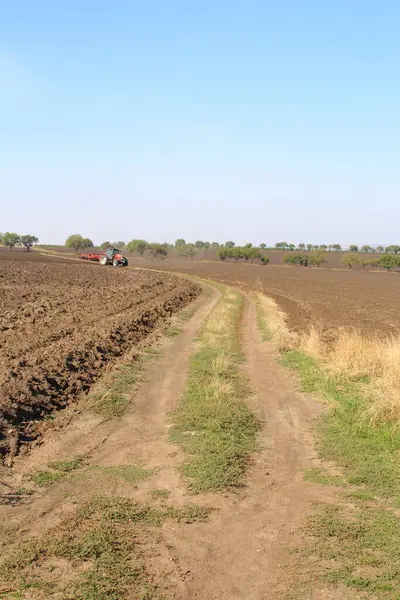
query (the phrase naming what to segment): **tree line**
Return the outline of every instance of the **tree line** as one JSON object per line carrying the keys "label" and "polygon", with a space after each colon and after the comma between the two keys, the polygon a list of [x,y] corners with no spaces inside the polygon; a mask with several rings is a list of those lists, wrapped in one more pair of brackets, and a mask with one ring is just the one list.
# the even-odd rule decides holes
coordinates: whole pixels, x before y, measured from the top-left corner
{"label": "tree line", "polygon": [[21,235],[14,232],[7,232],[5,233],[0,233],[0,244],[1,244],[7,247],[11,250],[19,244],[23,245],[28,252],[36,244],[40,241],[36,236],[32,235]]}
{"label": "tree line", "polygon": [[[277,242],[274,248],[270,247],[266,249],[270,250],[274,249],[278,250],[291,251],[309,251],[307,252],[316,251],[334,251],[339,252],[346,250],[339,244],[335,244],[327,245],[323,244],[319,245],[307,244],[301,243],[297,245],[293,244],[289,244],[286,242]],[[390,245],[386,247],[379,245],[375,247],[368,245],[359,246],[355,244],[351,244],[348,248],[349,252],[377,253],[396,254],[400,253],[400,245]],[[265,244],[260,244],[260,247],[266,248]]]}

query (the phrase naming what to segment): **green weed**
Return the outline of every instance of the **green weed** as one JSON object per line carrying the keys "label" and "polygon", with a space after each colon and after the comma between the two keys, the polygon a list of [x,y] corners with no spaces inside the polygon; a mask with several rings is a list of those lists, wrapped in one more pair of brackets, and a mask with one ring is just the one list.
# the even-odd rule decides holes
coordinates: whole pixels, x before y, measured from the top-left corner
{"label": "green weed", "polygon": [[150,491],[150,496],[154,499],[168,499],[168,496],[169,498],[171,492],[169,490],[165,489],[155,489]]}
{"label": "green weed", "polygon": [[342,486],[347,485],[345,481],[342,477],[334,476],[325,473],[322,469],[315,468],[304,471],[304,480],[313,483],[335,486]]}
{"label": "green weed", "polygon": [[73,471],[82,465],[84,458],[82,457],[76,457],[70,460],[62,461],[57,461],[49,463],[49,467],[55,470],[63,472],[68,473]]}
{"label": "green weed", "polygon": [[39,471],[39,472],[31,476],[31,480],[40,487],[48,487],[53,483],[60,480],[60,479],[64,478],[65,474],[61,472],[47,471]]}
{"label": "green weed", "polygon": [[135,484],[151,476],[154,472],[154,470],[145,469],[137,466],[122,465],[120,466],[108,466],[110,467],[94,466],[90,467],[89,472],[94,475],[102,477],[102,476],[121,479],[131,484]]}
{"label": "green weed", "polygon": [[324,573],[321,578],[332,584],[342,584],[360,590],[364,590],[392,600],[398,600],[398,592],[400,588],[400,520],[388,511],[368,509],[363,509],[350,515],[337,507],[330,506],[323,509],[321,513],[310,519],[307,533],[315,537],[310,552],[321,560],[328,559],[334,562],[335,567]]}

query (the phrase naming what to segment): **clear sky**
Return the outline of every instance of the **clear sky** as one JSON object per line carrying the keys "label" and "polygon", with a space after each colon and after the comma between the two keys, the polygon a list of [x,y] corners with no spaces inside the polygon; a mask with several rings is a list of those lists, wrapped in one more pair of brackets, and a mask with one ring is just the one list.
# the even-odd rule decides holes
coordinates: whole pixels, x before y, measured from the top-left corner
{"label": "clear sky", "polygon": [[68,234],[78,232],[97,241],[139,237],[154,241],[172,241],[178,237],[224,241],[331,243],[400,243],[400,2],[396,0],[149,0],[0,0],[0,229],[35,234],[44,242],[63,243]]}

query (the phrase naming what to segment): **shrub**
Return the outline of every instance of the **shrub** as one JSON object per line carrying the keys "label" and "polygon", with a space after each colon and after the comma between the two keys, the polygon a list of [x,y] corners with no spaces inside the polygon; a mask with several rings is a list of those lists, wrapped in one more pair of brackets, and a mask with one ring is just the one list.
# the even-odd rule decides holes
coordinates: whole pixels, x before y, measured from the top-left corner
{"label": "shrub", "polygon": [[221,247],[217,249],[217,254],[221,261],[223,261],[227,258],[228,258],[229,253],[228,248],[224,247]]}
{"label": "shrub", "polygon": [[284,263],[286,264],[293,265],[308,266],[308,265],[311,260],[308,256],[300,253],[292,253],[294,254],[287,255],[284,259]]}
{"label": "shrub", "polygon": [[261,261],[262,265],[268,265],[270,262],[270,258],[267,256],[261,256]]}
{"label": "shrub", "polygon": [[347,254],[342,257],[341,262],[346,265],[351,269],[356,265],[360,264],[360,258],[358,255],[354,254]]}
{"label": "shrub", "polygon": [[379,266],[388,270],[389,271],[393,268],[399,267],[400,265],[400,257],[399,257],[394,254],[383,254],[379,259]]}
{"label": "shrub", "polygon": [[312,265],[319,267],[323,264],[325,264],[327,261],[325,253],[321,252],[315,252],[314,254],[310,255],[309,260],[309,264]]}

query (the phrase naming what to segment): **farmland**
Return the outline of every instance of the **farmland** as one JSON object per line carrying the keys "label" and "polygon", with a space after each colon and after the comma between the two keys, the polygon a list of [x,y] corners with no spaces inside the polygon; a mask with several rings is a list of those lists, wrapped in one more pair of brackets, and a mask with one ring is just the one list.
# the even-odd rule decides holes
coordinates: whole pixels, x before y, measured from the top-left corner
{"label": "farmland", "polygon": [[[80,393],[88,391],[105,367],[147,336],[170,316],[193,299],[198,293],[196,286],[167,275],[133,271],[126,273],[112,269],[99,270],[90,265],[48,258],[43,263],[43,256],[33,253],[12,252],[13,261],[0,260],[1,304],[0,328],[1,334],[0,357],[1,415],[0,422],[1,454],[5,455],[13,447],[26,443],[35,438],[40,428],[40,421],[54,409],[63,407],[77,398]],[[10,253],[1,252],[2,259]]]}
{"label": "farmland", "polygon": [[344,326],[356,328],[366,334],[378,332],[388,335],[400,331],[400,273],[364,272],[349,270],[335,270],[320,268],[311,269],[270,265],[265,267],[259,265],[192,261],[147,261],[131,259],[130,264],[134,265],[191,274],[212,279],[251,290],[261,286],[265,294],[273,297],[288,315],[290,326],[298,330],[307,328],[311,323],[326,329]]}
{"label": "farmland", "polygon": [[[122,269],[81,262],[72,254],[15,251],[0,251],[1,334],[0,365],[2,452],[0,510],[2,549],[0,595],[43,600],[48,597],[169,600],[224,598],[231,600],[270,598],[280,600],[318,597],[322,600],[363,598],[397,600],[400,583],[398,504],[400,500],[399,434],[400,346],[399,273],[222,262],[129,257],[129,268]],[[137,381],[135,368],[144,369]]]}

